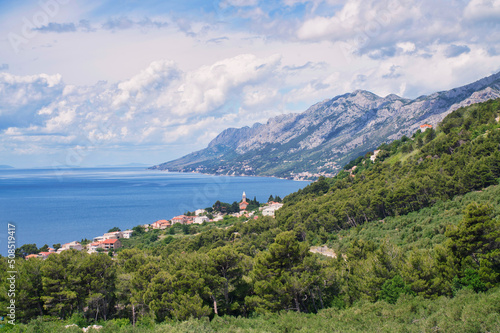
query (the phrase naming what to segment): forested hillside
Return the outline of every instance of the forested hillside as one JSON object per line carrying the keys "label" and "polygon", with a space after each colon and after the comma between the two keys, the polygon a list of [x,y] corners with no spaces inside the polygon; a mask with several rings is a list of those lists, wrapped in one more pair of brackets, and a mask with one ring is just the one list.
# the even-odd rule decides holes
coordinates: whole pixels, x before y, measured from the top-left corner
{"label": "forested hillside", "polygon": [[[77,332],[76,328],[65,329],[63,324],[75,323],[81,327],[98,321],[106,327],[100,332],[176,332],[345,331],[454,331],[500,331],[500,186],[500,99],[460,109],[448,115],[438,127],[382,145],[373,163],[370,159],[370,153],[353,161],[334,178],[323,178],[284,199],[285,206],[277,212],[276,219],[267,217],[204,231],[195,235],[155,239],[142,248],[122,249],[112,258],[106,255],[65,251],[44,261],[17,259],[17,319],[28,324],[16,326],[13,330],[31,332]],[[2,257],[1,314],[6,310],[6,260]],[[333,258],[310,252],[312,246],[325,245],[336,254]]]}
{"label": "forested hillside", "polygon": [[436,130],[430,129],[424,132],[417,131],[412,138],[404,137],[389,144],[382,145],[374,163],[368,158],[359,158],[347,165],[345,169],[356,167],[353,172],[343,171],[330,180],[322,178],[317,182],[285,198],[287,205],[279,212],[277,219],[289,229],[300,222],[309,230],[318,231],[322,227],[329,232],[357,226],[366,222],[392,216],[403,215],[457,195],[480,189],[497,183],[497,179],[500,175],[500,135],[498,117],[499,99],[458,110],[447,116]]}

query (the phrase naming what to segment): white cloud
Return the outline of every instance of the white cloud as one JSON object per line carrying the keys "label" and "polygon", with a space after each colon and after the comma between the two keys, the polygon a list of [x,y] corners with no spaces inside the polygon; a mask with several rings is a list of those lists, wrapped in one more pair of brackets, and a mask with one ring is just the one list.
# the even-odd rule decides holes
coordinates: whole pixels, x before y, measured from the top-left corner
{"label": "white cloud", "polygon": [[[305,20],[297,27],[296,34],[298,40],[312,42],[326,40],[334,43],[339,42],[347,43],[347,48],[354,54],[368,54],[375,58],[395,57],[399,51],[410,53],[416,50],[431,47],[437,42],[447,45],[455,44],[460,45],[465,41],[489,45],[499,41],[498,23],[495,28],[491,24],[500,20],[500,0],[472,0],[468,5],[461,2],[437,1],[422,0],[417,2],[404,1],[347,0],[340,9],[330,16],[313,15]],[[478,24],[472,25],[466,20],[475,20]]]}
{"label": "white cloud", "polygon": [[[11,74],[0,73],[0,146],[13,154],[37,151],[49,155],[70,145],[79,145],[95,152],[134,147],[136,156],[142,151],[176,151],[178,155],[205,146],[211,138],[229,126],[242,127],[281,113],[302,111],[315,102],[358,89],[370,90],[382,96],[391,93],[412,97],[465,84],[500,70],[498,21],[500,0],[472,0],[467,3],[459,0],[380,1],[372,0],[288,0],[265,2],[254,0],[226,0],[222,7],[215,4],[185,15],[170,11],[146,12],[121,10],[108,14],[94,15],[101,7],[97,2],[67,5],[33,38],[16,55],[6,40],[0,40],[0,58]],[[33,16],[31,11],[0,14],[3,19],[0,30],[5,36],[11,31],[20,32],[23,15]],[[33,12],[41,11],[35,4]]]}
{"label": "white cloud", "polygon": [[[261,58],[248,54],[244,54],[187,72],[182,72],[174,62],[165,60],[154,61],[145,69],[131,78],[115,84],[99,83],[94,86],[65,86],[59,76],[50,77],[45,75],[24,77],[3,76],[2,98],[7,99],[6,93],[16,92],[17,98],[12,99],[22,106],[30,103],[37,106],[30,108],[31,118],[38,119],[36,128],[18,118],[19,109],[9,105],[8,112],[17,117],[6,129],[0,137],[11,137],[15,135],[24,140],[23,144],[30,143],[40,147],[66,143],[78,144],[86,147],[120,145],[178,144],[184,142],[199,143],[199,138],[207,139],[214,134],[214,128],[221,131],[226,126],[231,114],[239,112],[237,105],[253,99],[252,106],[257,107],[266,100],[255,100],[255,91],[248,89],[270,80],[280,66],[280,56]],[[56,91],[47,99],[43,99],[41,103],[33,103],[33,96],[40,98],[49,87]],[[235,104],[235,109],[228,107]],[[17,150],[26,152],[31,150]]]}
{"label": "white cloud", "polygon": [[397,43],[396,46],[401,49],[404,53],[411,53],[415,51],[416,49],[416,47],[414,43],[410,42],[399,42],[401,43]]}
{"label": "white cloud", "polygon": [[348,0],[341,9],[332,16],[315,16],[304,21],[297,30],[297,37],[301,40],[320,40],[324,39],[335,40],[349,40],[356,37],[358,43],[362,43],[365,38],[373,38],[382,33],[387,27],[396,25],[409,18],[413,20],[418,19],[419,15],[418,11],[415,6],[408,7],[404,7],[404,3],[397,2],[377,1]]}
{"label": "white cloud", "polygon": [[246,54],[218,62],[210,66],[204,66],[198,70],[190,73],[186,77],[185,83],[179,91],[182,93],[180,102],[175,112],[180,115],[185,115],[191,113],[205,113],[221,107],[227,99],[235,96],[244,86],[262,81],[268,78],[276,71],[280,61],[280,56],[272,56],[265,59],[260,59],[251,54]]}
{"label": "white cloud", "polygon": [[37,117],[38,110],[47,105],[61,94],[63,87],[62,79],[60,75],[48,75],[44,74],[25,76],[18,76],[5,73],[0,73],[0,130],[19,124],[24,126],[28,126],[33,123],[38,125],[43,118]]}
{"label": "white cloud", "polygon": [[254,6],[258,4],[258,0],[225,0],[220,2],[219,6],[223,8],[230,6],[239,7],[245,7]]}
{"label": "white cloud", "polygon": [[144,70],[130,79],[122,82],[118,84],[118,90],[120,91],[113,102],[113,106],[118,106],[129,101],[130,103],[132,98],[137,103],[145,103],[150,96],[151,93],[156,93],[167,90],[173,80],[177,80],[181,74],[175,63],[172,61],[163,60],[159,61],[155,61],[152,63]]}
{"label": "white cloud", "polygon": [[464,13],[464,17],[469,20],[472,20],[481,22],[490,21],[488,20],[495,21],[498,25],[498,20],[500,20],[500,0],[471,0],[465,8]]}

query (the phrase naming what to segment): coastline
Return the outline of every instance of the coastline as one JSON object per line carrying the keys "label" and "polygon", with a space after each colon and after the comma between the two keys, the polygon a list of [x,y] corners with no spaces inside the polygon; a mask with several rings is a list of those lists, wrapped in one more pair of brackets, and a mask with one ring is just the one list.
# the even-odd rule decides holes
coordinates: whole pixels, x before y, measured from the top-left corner
{"label": "coastline", "polygon": [[4,214],[4,220],[16,224],[18,228],[17,246],[35,243],[39,247],[45,244],[65,243],[95,236],[113,227],[118,226],[123,229],[175,216],[199,207],[204,208],[210,206],[216,201],[231,202],[240,197],[243,191],[263,202],[271,194],[283,197],[304,187],[310,183],[265,176],[240,177],[236,175],[222,179],[225,175],[214,175],[195,172],[150,172],[166,170],[154,170],[144,167],[120,168],[87,168],[69,169],[59,172],[49,169],[19,169],[1,170],[2,192],[0,196],[0,208]]}
{"label": "coastline", "polygon": [[164,169],[156,168],[156,166],[152,166],[154,167],[149,167],[145,169],[148,170],[163,172],[172,173],[191,174],[191,173],[195,174],[199,174],[209,176],[216,176],[239,177],[246,177],[267,178],[271,178],[284,180],[297,181],[304,181],[313,182],[317,180],[317,178],[315,179],[299,179],[282,177],[271,175],[253,175],[239,174],[241,175],[235,174],[221,174],[209,173],[197,171],[172,171],[168,169]]}

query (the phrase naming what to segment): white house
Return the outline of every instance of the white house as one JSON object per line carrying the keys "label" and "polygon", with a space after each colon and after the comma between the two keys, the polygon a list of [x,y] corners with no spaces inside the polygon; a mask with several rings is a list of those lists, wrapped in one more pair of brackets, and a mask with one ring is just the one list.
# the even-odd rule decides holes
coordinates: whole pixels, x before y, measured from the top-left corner
{"label": "white house", "polygon": [[375,160],[380,151],[381,150],[376,150],[372,153],[374,154],[370,156],[371,161],[374,162],[375,162]]}
{"label": "white house", "polygon": [[133,232],[134,231],[129,229],[124,231],[123,232],[123,238],[129,239],[131,236]]}
{"label": "white house", "polygon": [[206,213],[206,210],[204,209],[198,209],[196,210],[195,211],[195,216],[198,216]]}
{"label": "white house", "polygon": [[274,216],[276,210],[280,209],[283,205],[282,203],[274,203],[270,205],[269,205],[262,210],[263,217],[264,216]]}
{"label": "white house", "polygon": [[101,246],[102,241],[98,241],[98,242],[89,243],[87,246],[87,251],[89,254],[97,252],[97,248],[100,248]]}
{"label": "white house", "polygon": [[198,216],[194,218],[194,223],[197,224],[202,224],[204,222],[208,222],[210,221],[208,217],[206,216]]}
{"label": "white house", "polygon": [[74,242],[67,243],[62,245],[61,248],[59,248],[57,252],[59,253],[65,250],[76,249],[74,250],[81,251],[82,249],[82,247],[80,243],[76,241],[72,241]]}
{"label": "white house", "polygon": [[121,231],[118,231],[114,232],[109,232],[104,234],[103,237],[104,240],[111,239],[118,239],[123,237],[123,233]]}
{"label": "white house", "polygon": [[159,220],[149,225],[154,229],[166,229],[166,228],[171,226],[171,222],[167,220]]}
{"label": "white house", "polygon": [[218,216],[214,216],[212,220],[213,222],[214,220],[214,222],[223,220],[223,215],[216,215]]}

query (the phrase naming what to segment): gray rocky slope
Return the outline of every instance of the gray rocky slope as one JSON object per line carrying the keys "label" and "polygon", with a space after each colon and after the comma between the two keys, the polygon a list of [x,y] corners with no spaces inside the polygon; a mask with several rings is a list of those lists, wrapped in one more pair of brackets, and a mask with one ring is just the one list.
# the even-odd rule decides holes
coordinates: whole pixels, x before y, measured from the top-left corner
{"label": "gray rocky slope", "polygon": [[322,175],[332,175],[343,165],[359,155],[375,148],[382,143],[394,140],[404,135],[411,136],[423,124],[430,124],[434,126],[448,114],[460,107],[500,97],[500,72],[468,85],[411,100],[392,94],[382,98],[370,92],[359,90],[317,103],[301,114],[286,114],[269,119],[266,124],[257,123],[251,127],[226,129],[210,142],[207,148],[187,155],[179,159],[152,167],[152,169],[187,172],[197,172],[224,175],[251,175],[274,176],[294,179]]}

